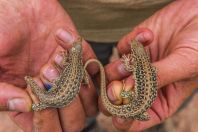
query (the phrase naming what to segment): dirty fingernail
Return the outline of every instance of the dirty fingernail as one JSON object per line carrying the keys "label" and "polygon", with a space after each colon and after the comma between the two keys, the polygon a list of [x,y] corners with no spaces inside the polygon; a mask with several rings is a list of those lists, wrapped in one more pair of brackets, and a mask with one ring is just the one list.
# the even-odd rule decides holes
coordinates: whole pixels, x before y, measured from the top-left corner
{"label": "dirty fingernail", "polygon": [[46,83],[44,83],[44,86],[47,91],[48,91],[52,88],[52,84]]}
{"label": "dirty fingernail", "polygon": [[144,43],[151,39],[152,36],[151,35],[149,32],[143,32],[139,34],[138,34],[135,39],[141,43]]}
{"label": "dirty fingernail", "polygon": [[61,63],[63,59],[63,57],[59,54],[58,53],[55,57],[55,61],[57,64],[61,64]]}
{"label": "dirty fingernail", "polygon": [[56,36],[61,40],[66,43],[70,43],[74,42],[74,38],[70,32],[66,30],[60,29],[58,29],[56,33]]}
{"label": "dirty fingernail", "polygon": [[51,81],[55,80],[58,76],[59,75],[58,71],[51,66],[46,67],[43,71],[43,74],[46,79],[50,81]]}
{"label": "dirty fingernail", "polygon": [[119,81],[113,81],[109,86],[107,91],[108,95],[108,96],[113,103],[117,105],[122,103],[122,98],[120,97],[120,93],[122,89],[122,83]]}
{"label": "dirty fingernail", "polygon": [[122,63],[118,66],[118,70],[120,74],[124,75],[128,75],[130,73],[126,71],[125,68],[124,64]]}

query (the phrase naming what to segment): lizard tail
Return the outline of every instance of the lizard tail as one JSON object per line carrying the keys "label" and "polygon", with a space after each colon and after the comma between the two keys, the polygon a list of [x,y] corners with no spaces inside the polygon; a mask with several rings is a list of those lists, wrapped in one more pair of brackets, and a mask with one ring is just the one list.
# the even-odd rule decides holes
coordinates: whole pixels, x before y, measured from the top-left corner
{"label": "lizard tail", "polygon": [[107,95],[106,88],[106,81],[104,68],[100,61],[99,61],[95,59],[90,59],[85,63],[84,68],[85,70],[88,65],[89,64],[93,62],[94,63],[98,64],[100,69],[100,94],[102,102],[106,109],[108,110],[108,108],[112,107],[116,109],[116,111],[119,111],[119,107],[116,107],[118,106],[112,104],[109,99]]}

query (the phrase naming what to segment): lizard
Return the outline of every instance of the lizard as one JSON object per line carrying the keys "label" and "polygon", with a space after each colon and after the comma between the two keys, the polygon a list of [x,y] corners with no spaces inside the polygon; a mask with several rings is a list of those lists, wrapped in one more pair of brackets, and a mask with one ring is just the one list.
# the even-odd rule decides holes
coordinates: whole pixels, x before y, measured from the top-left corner
{"label": "lizard", "polygon": [[100,94],[102,102],[102,103],[106,109],[111,115],[120,117],[126,119],[132,119],[144,121],[149,120],[149,116],[147,112],[146,112],[148,108],[150,108],[155,99],[157,95],[157,82],[156,77],[157,71],[155,67],[151,65],[150,59],[147,53],[144,49],[143,45],[138,42],[134,40],[132,40],[130,46],[131,46],[131,50],[130,54],[122,56],[122,60],[127,71],[132,72],[131,76],[132,75],[135,81],[134,90],[132,91],[127,91],[123,90],[120,94],[121,98],[126,98],[130,99],[128,104],[116,105],[112,104],[109,99],[107,95],[106,88],[106,84],[105,73],[104,69],[102,65],[98,60],[92,59],[88,60],[85,64],[85,69],[89,63],[93,62],[98,63],[98,64],[100,68],[100,81],[101,79],[100,88]]}
{"label": "lizard", "polygon": [[64,67],[62,72],[59,77],[55,80],[53,81],[51,89],[47,90],[40,88],[37,83],[33,80],[33,78],[29,76],[25,76],[25,80],[27,84],[31,87],[33,93],[38,97],[39,101],[40,102],[32,104],[32,110],[37,111],[38,111],[48,108],[46,107],[51,107],[60,108],[66,106],[68,106],[77,95],[79,93],[80,89],[81,82],[83,82],[87,83],[87,79],[85,71],[83,66],[82,55],[82,38],[81,38],[74,42],[72,47],[69,51],[69,52],[68,56],[64,55],[63,56],[63,61]]}

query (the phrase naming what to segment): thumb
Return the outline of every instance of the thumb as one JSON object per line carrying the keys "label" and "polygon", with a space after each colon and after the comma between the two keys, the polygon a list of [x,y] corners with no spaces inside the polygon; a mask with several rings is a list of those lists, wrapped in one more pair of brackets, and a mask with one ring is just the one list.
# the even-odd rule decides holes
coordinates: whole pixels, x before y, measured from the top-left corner
{"label": "thumb", "polygon": [[13,85],[5,83],[0,83],[0,111],[4,111],[8,110],[11,111],[15,111],[26,112],[31,111],[31,100],[27,93],[23,90]]}
{"label": "thumb", "polygon": [[[127,91],[132,91],[134,86],[134,81],[131,76],[129,77],[124,80],[122,81],[124,82],[118,81],[113,81],[108,85],[107,90],[107,95],[112,104],[117,105],[127,104],[129,103],[129,99],[125,98],[122,98],[120,94],[121,94],[122,90]],[[101,100],[99,104],[100,109],[105,115],[109,115],[109,112],[105,109],[104,104],[103,105]]]}
{"label": "thumb", "polygon": [[193,51],[184,50],[186,51],[184,51],[182,50],[178,50],[176,51],[165,58],[161,60],[154,63],[153,64],[157,69],[157,76],[158,86],[159,88],[164,86],[173,82],[179,81],[180,80],[189,79],[193,77],[197,76],[198,72],[198,62],[196,52],[194,55]]}

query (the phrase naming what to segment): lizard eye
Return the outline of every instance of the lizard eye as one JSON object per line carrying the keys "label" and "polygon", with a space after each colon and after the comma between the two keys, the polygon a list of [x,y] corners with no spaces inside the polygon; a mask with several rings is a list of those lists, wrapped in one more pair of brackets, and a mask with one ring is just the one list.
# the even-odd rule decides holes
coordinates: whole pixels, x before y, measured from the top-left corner
{"label": "lizard eye", "polygon": [[71,48],[71,52],[81,52],[82,48],[81,49],[81,45],[75,45],[75,46]]}
{"label": "lizard eye", "polygon": [[71,49],[72,52],[76,50],[73,46]]}

